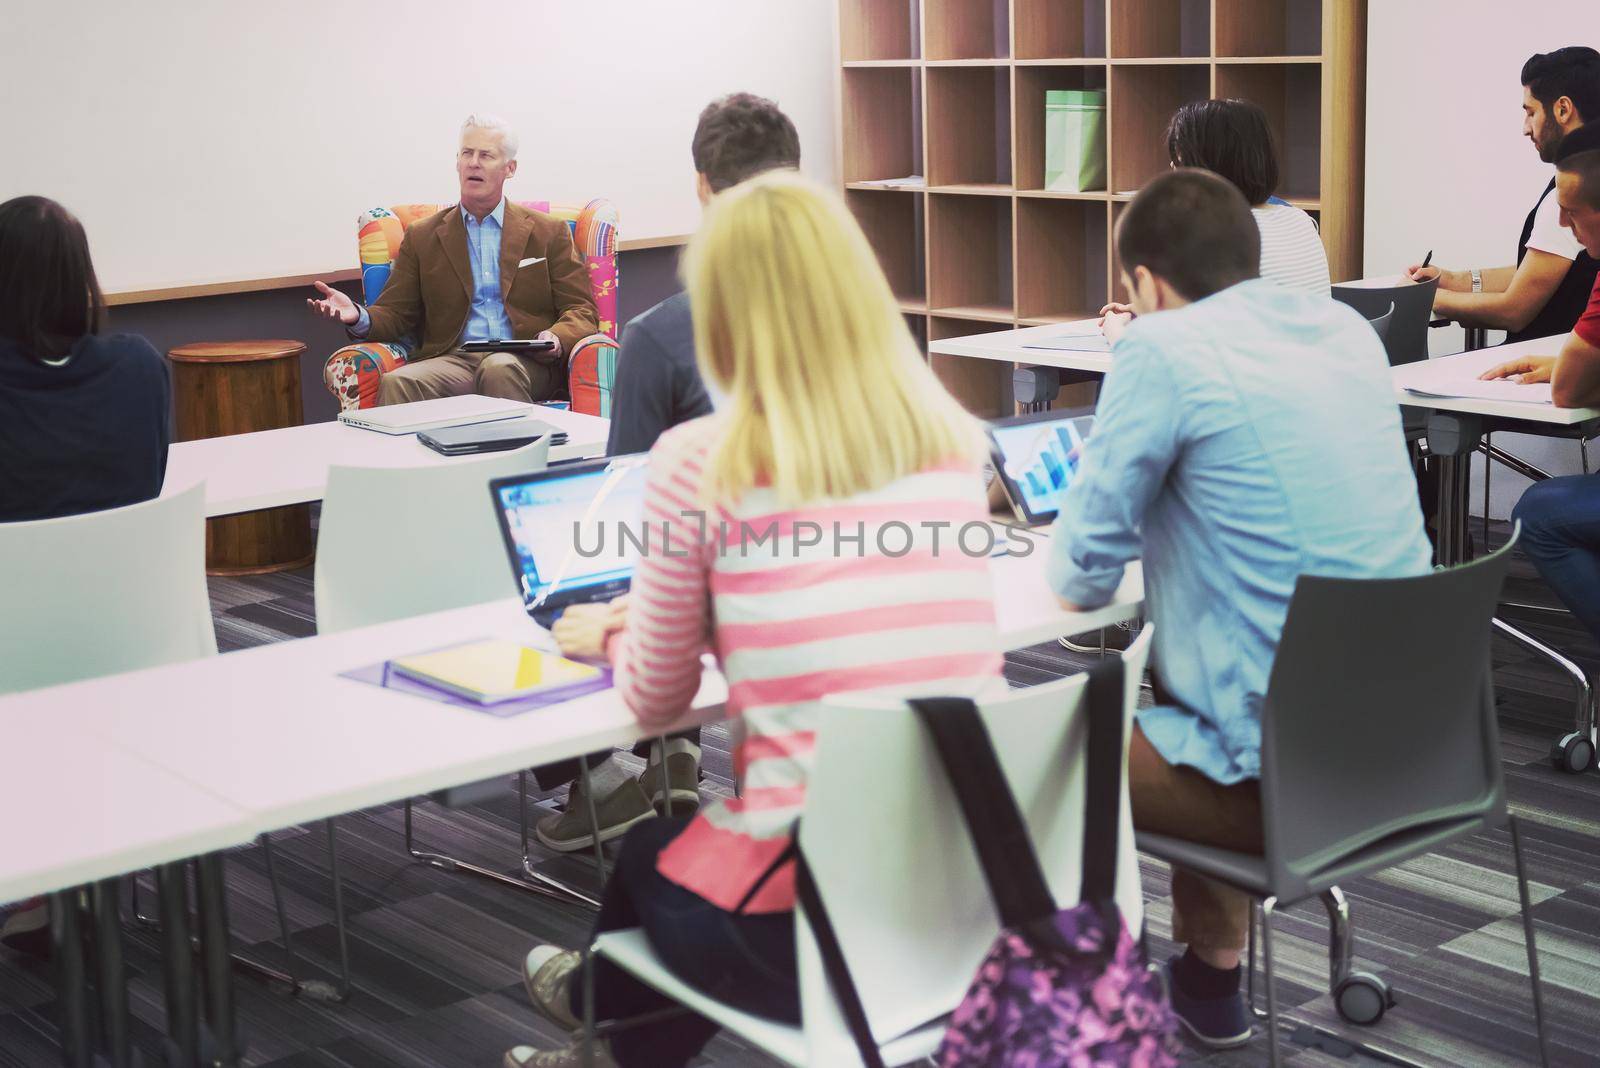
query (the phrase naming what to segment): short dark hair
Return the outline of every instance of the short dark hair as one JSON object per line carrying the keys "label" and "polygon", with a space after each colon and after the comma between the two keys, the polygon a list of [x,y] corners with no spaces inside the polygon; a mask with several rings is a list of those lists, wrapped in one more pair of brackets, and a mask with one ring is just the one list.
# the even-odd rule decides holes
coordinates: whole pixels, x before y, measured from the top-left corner
{"label": "short dark hair", "polygon": [[771,100],[744,92],[724,96],[708,105],[700,114],[692,145],[695,170],[704,175],[713,192],[720,192],[765,171],[786,167],[797,168],[800,162],[800,147],[798,134],[792,121]]}
{"label": "short dark hair", "polygon": [[1558,164],[1558,171],[1577,175],[1579,179],[1578,197],[1592,210],[1600,210],[1600,148],[1591,148],[1584,151],[1573,152],[1564,156]]}
{"label": "short dark hair", "polygon": [[1122,269],[1131,276],[1138,265],[1166,281],[1187,300],[1198,301],[1238,283],[1260,276],[1260,232],[1249,205],[1237,188],[1214,173],[1194,168],[1181,168],[1162,175],[1147,184],[1125,210],[1116,230],[1116,247]]}
{"label": "short dark hair", "polygon": [[1600,53],[1588,46],[1568,46],[1546,53],[1535,54],[1523,65],[1520,81],[1549,114],[1554,103],[1564,96],[1570,99],[1583,122],[1600,121]]}
{"label": "short dark hair", "polygon": [[1279,181],[1279,168],[1272,133],[1264,111],[1256,104],[1234,99],[1214,99],[1185,104],[1172,115],[1167,132],[1167,149],[1173,167],[1203,168],[1220,175],[1239,189],[1249,205],[1261,205],[1276,191]]}
{"label": "short dark hair", "polygon": [[58,203],[42,196],[21,196],[0,204],[0,337],[18,344],[27,356],[39,361],[63,357],[81,337],[102,331],[105,315],[104,299],[91,262],[86,236],[80,221]]}

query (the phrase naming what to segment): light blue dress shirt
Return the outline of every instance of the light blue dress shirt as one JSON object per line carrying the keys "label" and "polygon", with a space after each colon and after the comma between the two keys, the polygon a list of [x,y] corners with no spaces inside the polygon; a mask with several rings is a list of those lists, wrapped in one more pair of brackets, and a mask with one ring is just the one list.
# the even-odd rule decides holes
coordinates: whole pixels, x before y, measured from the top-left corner
{"label": "light blue dress shirt", "polygon": [[[505,309],[501,291],[499,262],[505,206],[504,198],[481,223],[464,207],[459,208],[466,230],[470,266],[473,283],[471,303],[467,320],[460,340],[465,342],[512,338],[511,325]],[[358,308],[358,320],[349,330],[354,337],[365,337],[370,327],[370,317],[365,306]]]}
{"label": "light blue dress shirt", "polygon": [[1151,745],[1172,764],[1193,766],[1219,784],[1260,777],[1260,708],[1297,576],[1396,577],[1425,573],[1431,558],[1383,345],[1357,312],[1329,298],[1254,279],[1183,308],[1137,318],[1120,339],[1098,403],[1096,423],[1054,525],[1048,575],[1054,591],[1086,608],[1109,602],[1128,562],[1142,557],[1156,671],[1178,705],[1146,708],[1138,719]]}

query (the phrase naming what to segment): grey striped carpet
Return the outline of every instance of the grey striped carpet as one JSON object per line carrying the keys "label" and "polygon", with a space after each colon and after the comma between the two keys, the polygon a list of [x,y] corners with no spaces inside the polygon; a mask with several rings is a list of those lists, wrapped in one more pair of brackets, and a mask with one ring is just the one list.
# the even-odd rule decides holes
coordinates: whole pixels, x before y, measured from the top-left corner
{"label": "grey striped carpet", "polygon": [[[337,823],[349,914],[355,990],[345,1005],[300,999],[243,975],[237,982],[240,1020],[250,1043],[247,1064],[280,1068],[399,1068],[497,1066],[503,1049],[533,1037],[559,1037],[530,1010],[519,983],[519,959],[536,939],[578,944],[589,918],[579,909],[410,861],[402,847],[402,809],[390,806],[343,816]],[[1285,1032],[1286,1062],[1303,1068],[1380,1063],[1352,1052],[1338,1037],[1364,1041],[1425,1065],[1466,1066],[1533,1063],[1532,1016],[1508,837],[1501,833],[1475,838],[1349,887],[1361,965],[1389,978],[1400,1002],[1376,1029],[1342,1025],[1326,995],[1326,925],[1318,909],[1302,907],[1279,915],[1280,1003],[1300,1027]],[[1556,1064],[1600,1064],[1600,778],[1555,773],[1545,758],[1550,741],[1571,720],[1571,696],[1558,674],[1520,649],[1498,641],[1495,650],[1507,784],[1524,827]],[[310,571],[245,580],[213,580],[212,599],[220,646],[224,652],[315,633]],[[335,957],[325,833],[320,825],[274,835],[296,949],[309,974],[331,979]],[[48,967],[0,950],[0,1066],[38,1066],[58,1061]],[[519,861],[514,779],[488,803],[455,811],[419,804],[415,826],[423,843],[464,859],[511,872]],[[284,963],[260,848],[230,854],[232,923],[239,949],[276,966]],[[136,930],[128,939],[138,1043],[154,1058],[162,1019],[161,977],[152,937]],[[1575,657],[1591,672],[1600,664],[1600,649],[1566,617],[1512,613],[1534,633]],[[1069,674],[1080,659],[1051,644],[1012,654],[1007,671],[1014,685],[1029,685]],[[1153,957],[1169,954],[1170,908],[1162,865],[1144,859]],[[732,790],[726,734],[719,728],[705,732],[709,790]],[[771,1065],[735,1038],[717,1038],[697,1063],[708,1065]],[[1190,1060],[1219,1067],[1265,1063],[1260,1037],[1245,1049]],[[1550,594],[1519,564],[1509,595],[1514,600],[1550,603]],[[576,881],[591,877],[583,862],[547,855],[542,863]]]}

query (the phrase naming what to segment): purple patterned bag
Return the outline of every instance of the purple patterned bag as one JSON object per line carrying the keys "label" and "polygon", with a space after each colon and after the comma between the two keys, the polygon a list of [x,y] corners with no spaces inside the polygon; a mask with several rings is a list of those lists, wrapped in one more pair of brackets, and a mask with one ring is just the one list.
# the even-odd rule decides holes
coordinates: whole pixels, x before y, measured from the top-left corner
{"label": "purple patterned bag", "polygon": [[1075,1068],[1165,1068],[1178,1064],[1175,1022],[1159,978],[1150,972],[1114,901],[1123,756],[1123,671],[1120,657],[1104,661],[1091,671],[1086,694],[1088,725],[1081,903],[1067,910],[1057,910],[1021,816],[975,706],[969,701],[946,699],[911,702],[933,737],[959,800],[1004,928],[954,1015],[936,1060],[942,1068],[1071,1066]]}
{"label": "purple patterned bag", "polygon": [[[975,703],[965,698],[916,699],[908,702],[930,733],[960,805],[1003,929],[954,1015],[935,1060],[943,1068],[1171,1068],[1178,1064],[1177,1025],[1159,978],[1150,972],[1115,903],[1123,754],[1123,664],[1113,656],[1090,670],[1087,688],[1086,788],[1080,904],[1058,911],[1022,818]],[[882,1068],[883,1063],[859,997],[803,854],[796,852],[796,885],[839,1007],[868,1068]]]}

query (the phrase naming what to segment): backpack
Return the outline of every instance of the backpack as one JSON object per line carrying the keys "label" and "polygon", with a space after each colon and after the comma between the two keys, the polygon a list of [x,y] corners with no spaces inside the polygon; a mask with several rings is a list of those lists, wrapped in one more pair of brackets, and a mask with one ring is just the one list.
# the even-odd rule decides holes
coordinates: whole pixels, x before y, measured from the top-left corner
{"label": "backpack", "polygon": [[[1082,875],[1079,904],[1057,909],[1023,820],[975,704],[966,698],[919,699],[908,702],[931,735],[959,802],[1003,928],[954,1015],[935,1059],[940,1068],[1078,1065],[1170,1068],[1179,1064],[1175,1021],[1159,978],[1150,971],[1115,902],[1123,753],[1123,666],[1120,657],[1105,660],[1090,672],[1087,694],[1088,729]],[[811,875],[800,855],[796,868],[796,890],[816,935],[819,953],[844,1017],[868,1068],[882,1068],[881,1056]]]}

